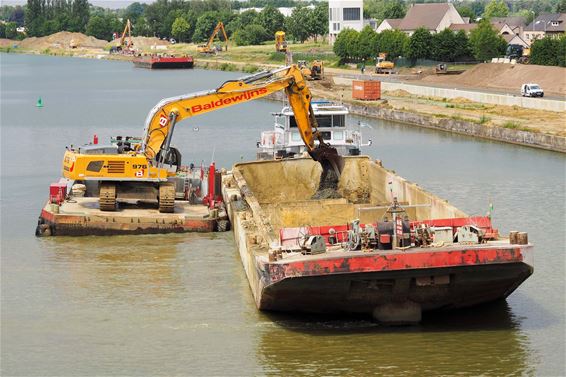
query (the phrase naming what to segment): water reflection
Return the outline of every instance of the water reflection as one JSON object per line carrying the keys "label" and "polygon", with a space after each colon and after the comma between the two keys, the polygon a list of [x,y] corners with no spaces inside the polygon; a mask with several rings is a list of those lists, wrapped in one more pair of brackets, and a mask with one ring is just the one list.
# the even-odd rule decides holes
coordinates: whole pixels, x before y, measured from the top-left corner
{"label": "water reflection", "polygon": [[345,320],[341,318],[325,318],[321,320],[314,317],[294,318],[280,314],[265,314],[275,325],[263,331],[258,349],[258,356],[264,363],[267,374],[294,375],[297,371],[303,375],[436,375],[466,374],[471,375],[530,375],[534,373],[534,367],[529,361],[530,346],[528,338],[519,330],[519,322],[512,312],[507,302],[502,300],[492,304],[481,306],[472,310],[463,310],[426,315],[420,326],[392,327],[382,326],[366,320]]}

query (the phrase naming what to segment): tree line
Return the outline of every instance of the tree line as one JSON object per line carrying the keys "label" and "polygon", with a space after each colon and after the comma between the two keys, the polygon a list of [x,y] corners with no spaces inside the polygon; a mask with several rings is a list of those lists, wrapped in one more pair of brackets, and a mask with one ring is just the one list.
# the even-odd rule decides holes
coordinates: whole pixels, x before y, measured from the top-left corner
{"label": "tree line", "polygon": [[564,35],[559,38],[547,37],[534,41],[531,46],[531,50],[530,63],[532,64],[554,66],[566,67],[566,36]]}
{"label": "tree line", "polygon": [[390,59],[402,57],[409,59],[413,64],[419,59],[428,59],[445,62],[466,61],[476,60],[483,61],[489,60],[494,57],[502,56],[505,52],[507,43],[493,28],[487,19],[480,22],[476,28],[472,30],[469,36],[462,30],[456,32],[446,29],[438,33],[433,34],[424,28],[419,28],[410,36],[399,30],[387,30],[377,33],[368,25],[360,32],[350,29],[343,30],[337,37],[334,47],[335,54],[344,62],[353,62],[373,59],[380,53],[387,53]]}
{"label": "tree line", "polygon": [[[88,0],[28,0],[25,7],[16,7],[4,6],[0,8],[0,19],[15,19],[0,25],[0,37],[16,38],[16,26],[25,26],[27,36],[38,37],[52,34],[59,31],[81,32],[100,39],[111,40],[114,33],[122,31],[127,19],[131,19],[133,36],[175,37],[178,41],[201,43],[208,39],[218,21],[223,21],[227,34],[239,45],[257,44],[273,39],[276,31],[285,30],[291,38],[301,42],[313,37],[326,34],[328,25],[328,6],[326,2],[315,2],[314,10],[306,6],[307,3],[294,0],[252,0],[244,2],[225,0],[158,0],[150,4],[135,2],[124,9],[112,10],[89,5]],[[275,6],[296,6],[289,17],[284,17]],[[264,6],[260,13],[250,9],[239,14],[238,9],[244,6]]]}

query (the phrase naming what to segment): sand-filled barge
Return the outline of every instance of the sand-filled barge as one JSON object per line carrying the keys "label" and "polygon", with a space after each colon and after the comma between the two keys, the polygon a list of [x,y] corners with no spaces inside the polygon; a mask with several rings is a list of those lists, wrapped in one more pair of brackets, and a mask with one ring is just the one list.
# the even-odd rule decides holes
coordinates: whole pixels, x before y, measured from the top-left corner
{"label": "sand-filled barge", "polygon": [[471,217],[453,206],[366,157],[347,157],[337,190],[337,198],[315,199],[321,173],[320,165],[312,160],[303,158],[274,161],[261,161],[238,164],[223,176],[223,194],[231,221],[238,249],[257,307],[264,310],[328,313],[366,313],[383,322],[400,323],[420,321],[423,311],[469,307],[507,297],[533,272],[533,246],[529,244],[526,233],[512,232],[509,239],[500,237],[489,217]]}

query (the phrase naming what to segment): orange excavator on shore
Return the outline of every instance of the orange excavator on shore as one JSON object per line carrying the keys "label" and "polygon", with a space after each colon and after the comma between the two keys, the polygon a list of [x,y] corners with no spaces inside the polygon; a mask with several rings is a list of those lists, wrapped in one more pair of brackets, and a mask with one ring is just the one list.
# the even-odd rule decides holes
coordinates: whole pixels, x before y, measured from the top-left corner
{"label": "orange excavator on shore", "polygon": [[111,53],[134,54],[133,43],[131,35],[131,23],[129,19],[128,19],[125,26],[120,38],[120,42],[119,45],[111,47],[110,52]]}
{"label": "orange excavator on shore", "polygon": [[216,89],[163,99],[151,110],[146,119],[144,135],[140,142],[131,144],[126,148],[106,148],[99,145],[76,148],[67,148],[63,162],[63,174],[65,178],[76,181],[97,181],[99,185],[99,199],[100,209],[106,211],[116,211],[117,199],[157,200],[160,212],[174,212],[175,190],[174,183],[171,182],[181,164],[181,153],[171,146],[173,132],[177,123],[184,119],[192,117],[261,98],[278,91],[284,90],[294,114],[298,131],[311,157],[322,165],[322,176],[339,177],[345,163],[335,149],[325,142],[321,134],[317,129],[317,123],[311,104],[311,93],[302,72],[295,64],[270,71],[265,71],[239,79],[227,81]]}
{"label": "orange excavator on shore", "polygon": [[210,54],[215,54],[223,49],[219,49],[215,46],[213,44],[215,38],[221,30],[223,35],[225,43],[225,49],[227,52],[228,46],[228,38],[222,21],[219,21],[209,39],[207,44],[197,46],[197,52],[201,53]]}

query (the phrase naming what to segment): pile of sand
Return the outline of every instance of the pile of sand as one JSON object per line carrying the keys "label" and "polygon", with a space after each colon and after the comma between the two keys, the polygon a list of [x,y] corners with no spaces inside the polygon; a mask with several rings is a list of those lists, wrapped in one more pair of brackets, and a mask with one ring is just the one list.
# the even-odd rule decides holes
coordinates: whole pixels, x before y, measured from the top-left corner
{"label": "pile of sand", "polygon": [[66,49],[70,47],[71,40],[76,44],[77,48],[95,48],[102,49],[109,43],[106,41],[97,39],[91,36],[87,36],[81,33],[76,33],[63,31],[44,37],[33,37],[27,38],[17,44],[22,48],[40,51],[49,48],[62,48]]}
{"label": "pile of sand", "polygon": [[549,66],[515,64],[483,63],[459,75],[433,75],[423,78],[422,81],[444,83],[467,87],[481,88],[505,89],[510,91],[519,93],[521,84],[526,83],[536,83],[540,85],[546,93],[566,95],[566,68]]}
{"label": "pile of sand", "polygon": [[160,45],[169,46],[170,42],[166,40],[162,40],[158,38],[154,37],[132,37],[133,47],[135,49],[149,49],[151,46],[156,45]]}

